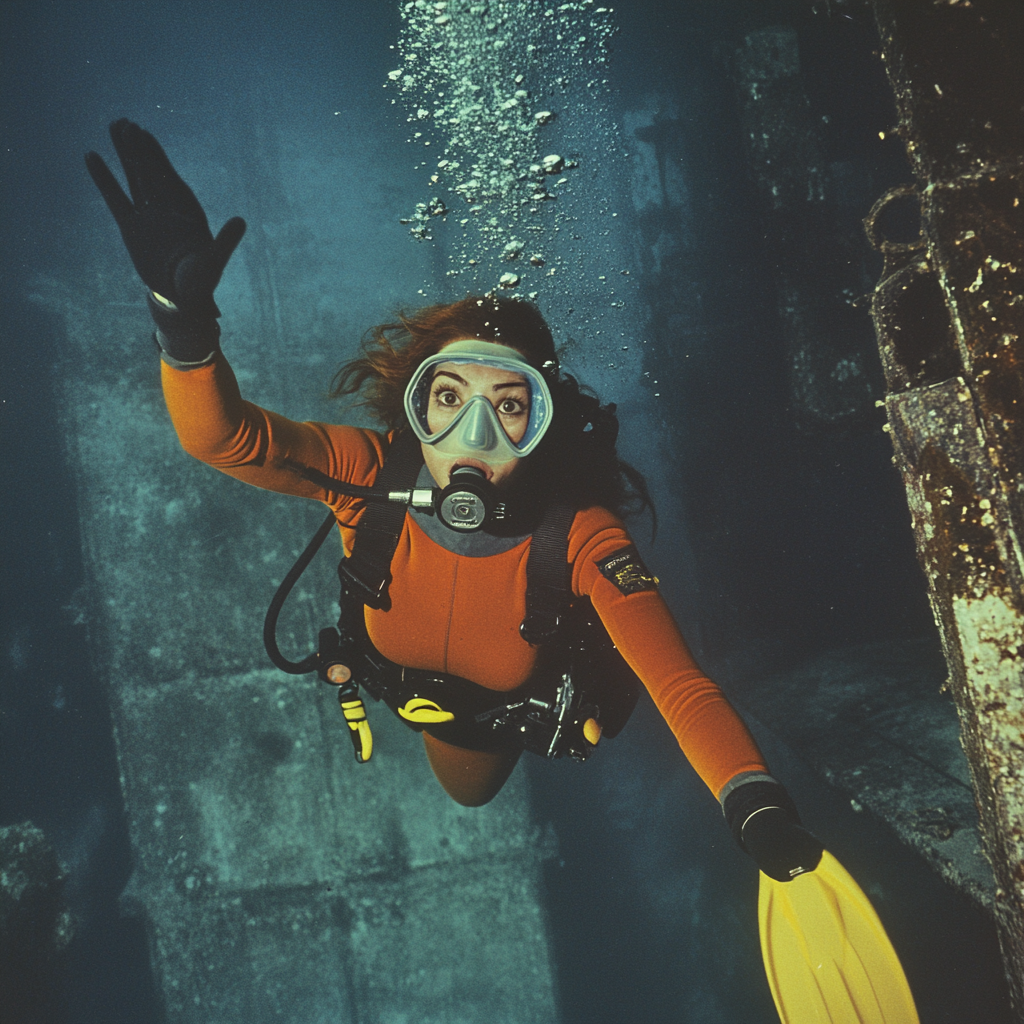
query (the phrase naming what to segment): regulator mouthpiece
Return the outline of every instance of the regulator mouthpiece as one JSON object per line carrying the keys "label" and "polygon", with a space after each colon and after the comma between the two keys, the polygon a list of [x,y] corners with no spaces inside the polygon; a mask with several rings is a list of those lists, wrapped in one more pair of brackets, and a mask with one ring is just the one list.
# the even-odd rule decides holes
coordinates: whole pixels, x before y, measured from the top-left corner
{"label": "regulator mouthpiece", "polygon": [[446,526],[460,532],[471,532],[479,529],[483,526],[495,503],[495,489],[481,470],[475,467],[460,466],[451,473],[451,481],[437,496],[435,507],[436,513]]}

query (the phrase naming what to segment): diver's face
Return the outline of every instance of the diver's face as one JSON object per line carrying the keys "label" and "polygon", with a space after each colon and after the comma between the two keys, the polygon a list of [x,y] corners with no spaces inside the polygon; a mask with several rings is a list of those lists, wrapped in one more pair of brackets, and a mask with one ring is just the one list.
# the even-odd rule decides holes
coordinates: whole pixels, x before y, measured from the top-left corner
{"label": "diver's face", "polygon": [[[527,428],[530,411],[530,393],[525,378],[513,371],[469,363],[442,363],[437,367],[431,385],[427,417],[428,427],[432,433],[443,429],[475,396],[482,396],[490,402],[504,431],[513,443],[521,441]],[[492,465],[470,457],[439,454],[431,445],[421,444],[425,462],[436,483],[443,487],[449,483],[451,472],[459,466],[470,466],[481,470],[490,482],[499,488],[508,484],[524,459],[516,458],[504,463]]]}

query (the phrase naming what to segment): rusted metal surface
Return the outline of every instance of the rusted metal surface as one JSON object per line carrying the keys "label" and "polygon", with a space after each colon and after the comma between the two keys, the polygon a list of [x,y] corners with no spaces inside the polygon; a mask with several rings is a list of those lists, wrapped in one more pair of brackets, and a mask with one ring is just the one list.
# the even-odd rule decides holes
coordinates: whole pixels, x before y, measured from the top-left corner
{"label": "rusted metal surface", "polygon": [[[1021,148],[1024,132],[1019,54],[1024,51],[1023,6],[1003,0],[914,4],[875,0],[876,17],[899,115],[899,127],[917,183],[882,198],[866,221],[869,236],[885,254],[885,269],[876,290],[872,310],[888,388],[886,406],[899,469],[904,477],[918,551],[943,644],[978,805],[983,841],[997,881],[995,912],[1016,1014],[1024,1020],[1024,553],[1024,195]],[[877,223],[886,203],[913,193],[921,201],[921,238],[890,244],[881,239]]]}

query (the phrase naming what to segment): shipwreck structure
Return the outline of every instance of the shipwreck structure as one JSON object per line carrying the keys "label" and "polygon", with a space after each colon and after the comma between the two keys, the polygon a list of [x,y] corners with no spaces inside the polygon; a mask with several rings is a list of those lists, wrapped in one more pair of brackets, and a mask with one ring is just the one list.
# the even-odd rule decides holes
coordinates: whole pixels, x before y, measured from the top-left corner
{"label": "shipwreck structure", "polygon": [[[949,670],[949,686],[956,701],[979,813],[982,839],[996,879],[994,910],[1016,1014],[1024,1016],[1024,336],[1024,183],[1022,157],[1024,93],[1018,57],[1024,46],[1024,10],[1001,0],[922,5],[875,0],[884,63],[897,99],[898,127],[917,181],[882,195],[865,222],[871,240],[885,255],[885,268],[874,294],[872,311],[887,382],[885,404],[898,465],[906,487],[917,546]],[[880,226],[891,203],[919,202],[921,231],[917,238],[888,240]]]}

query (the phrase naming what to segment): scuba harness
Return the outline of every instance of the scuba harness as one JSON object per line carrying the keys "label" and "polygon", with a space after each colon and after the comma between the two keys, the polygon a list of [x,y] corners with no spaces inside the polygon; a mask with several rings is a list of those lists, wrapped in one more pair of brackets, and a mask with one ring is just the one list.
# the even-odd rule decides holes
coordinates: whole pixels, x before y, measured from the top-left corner
{"label": "scuba harness", "polygon": [[543,648],[533,675],[514,691],[495,691],[455,675],[399,666],[380,655],[367,635],[362,607],[387,608],[391,564],[409,507],[431,509],[451,530],[472,531],[507,514],[491,486],[476,469],[459,466],[447,488],[415,488],[423,460],[419,442],[411,432],[401,432],[394,439],[374,487],[361,487],[336,480],[293,461],[287,464],[301,475],[333,492],[368,499],[350,555],[338,563],[340,616],[336,627],[321,629],[316,650],[298,663],[283,657],[276,640],[277,620],[288,595],[337,522],[331,511],[276,591],[264,622],[264,643],[271,661],[286,673],[299,674],[315,671],[320,679],[336,686],[358,763],[365,763],[372,754],[372,736],[358,688],[383,702],[409,726],[457,746],[483,751],[514,745],[549,758],[568,756],[584,761],[602,736],[614,737],[626,723],[638,699],[641,685],[612,642],[587,598],[573,600],[569,579],[568,536],[577,509],[558,497],[549,502],[532,536],[527,563],[526,614],[519,628],[524,641]]}

